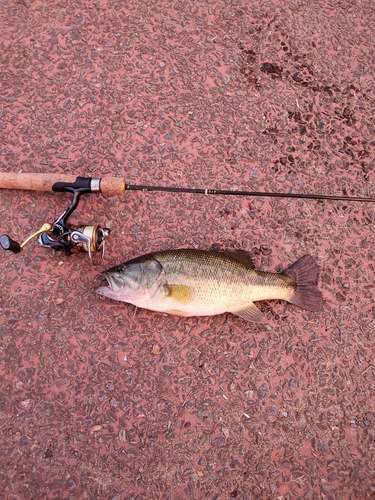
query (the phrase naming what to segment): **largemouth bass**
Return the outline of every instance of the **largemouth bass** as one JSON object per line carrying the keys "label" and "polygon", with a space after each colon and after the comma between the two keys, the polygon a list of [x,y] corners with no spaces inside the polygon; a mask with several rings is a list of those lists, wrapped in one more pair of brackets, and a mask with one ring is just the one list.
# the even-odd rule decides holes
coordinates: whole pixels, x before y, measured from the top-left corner
{"label": "largemouth bass", "polygon": [[302,308],[318,312],[322,306],[322,295],[317,286],[319,268],[310,255],[303,256],[282,273],[270,273],[256,270],[250,256],[244,251],[211,252],[192,249],[180,249],[152,253],[128,261],[103,272],[110,286],[97,288],[96,292],[111,299],[127,302],[142,308],[182,316],[209,316],[229,312],[251,322],[263,322],[263,315],[253,302],[272,299],[282,299]]}

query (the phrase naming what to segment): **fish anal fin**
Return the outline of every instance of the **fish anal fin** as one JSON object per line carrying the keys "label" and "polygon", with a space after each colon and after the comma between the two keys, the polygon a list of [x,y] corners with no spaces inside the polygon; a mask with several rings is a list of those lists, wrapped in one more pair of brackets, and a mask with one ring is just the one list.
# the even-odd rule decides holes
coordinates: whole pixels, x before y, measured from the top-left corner
{"label": "fish anal fin", "polygon": [[256,307],[254,303],[251,303],[250,305],[243,309],[234,311],[229,311],[236,315],[248,321],[259,323],[262,323],[264,319],[262,312]]}
{"label": "fish anal fin", "polygon": [[192,289],[189,287],[185,285],[170,284],[166,284],[165,286],[166,292],[166,296],[173,299],[178,302],[184,304],[188,303],[192,297]]}

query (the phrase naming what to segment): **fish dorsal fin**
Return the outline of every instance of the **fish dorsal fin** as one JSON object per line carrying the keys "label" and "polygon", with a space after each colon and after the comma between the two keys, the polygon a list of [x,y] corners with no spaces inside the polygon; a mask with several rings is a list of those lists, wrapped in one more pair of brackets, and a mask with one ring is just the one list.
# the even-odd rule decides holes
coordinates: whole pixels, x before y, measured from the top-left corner
{"label": "fish dorsal fin", "polygon": [[264,318],[262,312],[253,304],[255,303],[251,303],[250,305],[245,308],[241,310],[233,311],[229,311],[236,315],[248,321],[260,323],[262,323]]}
{"label": "fish dorsal fin", "polygon": [[255,268],[255,267],[254,263],[251,257],[246,251],[240,249],[236,249],[234,250],[230,250],[222,251],[218,252],[218,253],[223,255],[242,264],[251,269]]}
{"label": "fish dorsal fin", "polygon": [[167,296],[177,301],[177,302],[185,304],[189,302],[192,296],[192,289],[189,287],[185,285],[170,284],[166,284],[165,286],[166,296]]}

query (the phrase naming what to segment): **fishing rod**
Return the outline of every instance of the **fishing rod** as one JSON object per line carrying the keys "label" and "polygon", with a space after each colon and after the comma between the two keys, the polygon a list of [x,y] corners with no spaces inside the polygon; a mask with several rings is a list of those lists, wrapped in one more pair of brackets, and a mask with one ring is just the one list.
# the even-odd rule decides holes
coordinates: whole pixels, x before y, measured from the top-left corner
{"label": "fishing rod", "polygon": [[67,192],[73,195],[72,201],[66,210],[52,223],[44,223],[40,229],[31,235],[22,243],[17,242],[5,234],[0,237],[0,245],[2,249],[17,253],[21,252],[25,245],[35,237],[38,237],[39,242],[42,246],[59,250],[65,250],[69,253],[74,253],[81,250],[87,252],[91,258],[93,252],[100,251],[104,257],[105,246],[110,230],[99,225],[75,225],[68,223],[68,219],[77,207],[82,194],[97,193],[109,195],[123,195],[127,191],[137,191],[185,193],[211,195],[286,198],[308,199],[353,202],[375,203],[375,198],[367,197],[298,193],[271,192],[193,188],[143,185],[128,184],[124,179],[115,177],[92,178],[61,174],[27,173],[0,173],[0,188],[38,191]]}

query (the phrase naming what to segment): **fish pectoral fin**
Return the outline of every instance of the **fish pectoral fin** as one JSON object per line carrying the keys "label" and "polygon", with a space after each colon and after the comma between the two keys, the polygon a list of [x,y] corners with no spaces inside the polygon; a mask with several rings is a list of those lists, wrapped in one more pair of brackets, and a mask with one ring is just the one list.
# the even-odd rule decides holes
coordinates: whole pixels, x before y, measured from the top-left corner
{"label": "fish pectoral fin", "polygon": [[231,313],[236,315],[248,321],[260,323],[264,322],[263,321],[264,317],[262,313],[254,304],[255,303],[251,303],[250,305],[245,308],[241,310],[234,311],[230,311]]}
{"label": "fish pectoral fin", "polygon": [[192,296],[192,289],[189,287],[185,285],[169,284],[165,284],[167,285],[164,285],[166,293],[166,296],[173,299],[177,302],[185,304],[189,302]]}

